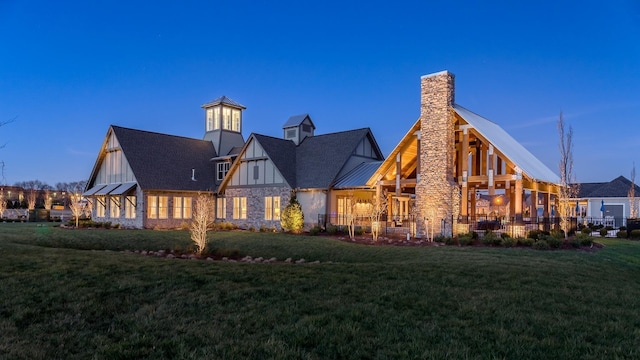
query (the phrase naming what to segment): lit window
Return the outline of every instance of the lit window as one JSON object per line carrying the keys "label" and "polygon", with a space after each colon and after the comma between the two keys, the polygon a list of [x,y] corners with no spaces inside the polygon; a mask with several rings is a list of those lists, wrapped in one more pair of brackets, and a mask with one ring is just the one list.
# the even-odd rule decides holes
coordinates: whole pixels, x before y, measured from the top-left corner
{"label": "lit window", "polygon": [[96,217],[105,217],[106,215],[106,204],[105,197],[103,196],[97,196],[96,199],[96,204],[97,202],[96,209]]}
{"label": "lit window", "polygon": [[223,110],[223,129],[227,130],[231,130],[232,129],[231,122],[231,109],[229,108],[224,107]]}
{"label": "lit window", "polygon": [[216,201],[216,217],[219,219],[226,219],[226,199],[224,198],[217,198]]}
{"label": "lit window", "polygon": [[233,219],[246,219],[247,215],[246,202],[246,197],[234,197],[233,200]]}
{"label": "lit window", "polygon": [[168,197],[166,196],[159,196],[158,199],[158,218],[161,219],[167,219],[168,217]]}
{"label": "lit window", "polygon": [[151,219],[155,219],[158,218],[158,197],[156,196],[148,196],[148,201],[147,217]]}
{"label": "lit window", "polygon": [[173,200],[174,212],[173,217],[177,219],[188,219],[192,217],[191,213],[192,213],[192,197],[174,197]]}
{"label": "lit window", "polygon": [[231,130],[238,132],[240,132],[241,131],[240,126],[241,122],[240,121],[240,110],[235,109],[233,110],[232,111],[232,126]]}
{"label": "lit window", "polygon": [[206,131],[212,131],[214,127],[213,110],[212,108],[208,108],[206,111]]}
{"label": "lit window", "polygon": [[109,210],[110,208],[110,217],[113,218],[119,218],[120,216],[120,198],[117,196],[111,196],[110,199]]}
{"label": "lit window", "polygon": [[125,199],[125,218],[130,219],[135,219],[136,215],[136,196],[126,196]]}
{"label": "lit window", "polygon": [[155,219],[164,219],[168,218],[168,196],[148,196],[148,218]]}
{"label": "lit window", "polygon": [[274,196],[272,197],[265,197],[265,220],[280,220],[280,196]]}
{"label": "lit window", "polygon": [[226,161],[217,164],[217,180],[223,180],[227,173],[230,167],[230,162]]}

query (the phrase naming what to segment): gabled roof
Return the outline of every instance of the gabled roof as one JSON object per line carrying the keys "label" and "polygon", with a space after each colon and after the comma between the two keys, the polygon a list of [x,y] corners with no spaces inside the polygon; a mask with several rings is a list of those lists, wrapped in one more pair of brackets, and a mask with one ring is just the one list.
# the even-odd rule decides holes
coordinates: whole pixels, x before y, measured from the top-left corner
{"label": "gabled roof", "polygon": [[296,188],[296,144],[292,141],[259,134],[252,134],[268,155],[269,157],[291,188]]}
{"label": "gabled roof", "polygon": [[[590,198],[613,197],[628,197],[628,193],[631,187],[632,182],[623,176],[620,176],[609,182],[587,183],[579,183],[579,189],[578,198]],[[635,192],[640,198],[640,187],[635,183]]]}
{"label": "gabled roof", "polygon": [[246,109],[246,107],[239,103],[223,95],[224,96],[222,96],[202,105],[201,107],[204,108],[210,107],[221,104],[230,105],[228,106],[235,107],[241,109]]}
{"label": "gabled roof", "polygon": [[560,180],[558,176],[499,126],[491,121],[456,104],[453,107],[456,113],[477,131],[481,135],[485,138],[498,150],[503,154],[517,166],[528,176],[534,180],[539,181],[557,184]]}
{"label": "gabled roof", "polygon": [[[213,144],[209,141],[126,128],[112,125],[109,131],[115,135],[140,187],[144,190],[176,190],[211,191],[214,184],[214,171],[213,166],[209,159],[215,156]],[[89,180],[93,181],[103,157],[101,155]],[[192,181],[192,169],[195,169],[195,177],[196,181]]]}
{"label": "gabled roof", "polygon": [[369,188],[367,182],[373,175],[383,162],[384,161],[374,161],[372,162],[365,162],[360,164],[343,176],[336,180],[332,187],[335,189],[356,188]]}
{"label": "gabled roof", "polygon": [[306,138],[298,146],[296,150],[296,176],[298,188],[327,188],[332,184],[359,143],[368,136],[380,160],[384,158],[369,128],[360,129],[315,136]]}
{"label": "gabled roof", "polygon": [[301,115],[297,115],[291,116],[283,126],[283,128],[295,127],[301,124],[304,120],[308,118],[310,123],[314,130],[316,128],[314,124],[309,115],[310,114],[299,114]]}

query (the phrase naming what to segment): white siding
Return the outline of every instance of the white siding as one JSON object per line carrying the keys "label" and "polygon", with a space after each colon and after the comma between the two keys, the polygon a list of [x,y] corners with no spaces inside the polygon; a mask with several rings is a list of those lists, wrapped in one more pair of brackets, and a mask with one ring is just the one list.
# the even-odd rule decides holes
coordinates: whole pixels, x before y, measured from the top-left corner
{"label": "white siding", "polygon": [[95,184],[105,184],[129,182],[135,182],[136,180],[132,170],[125,156],[122,151],[114,134],[112,134],[108,137],[106,148],[102,150],[105,151],[104,157],[96,176]]}
{"label": "white siding", "polygon": [[302,208],[305,219],[304,223],[311,226],[318,223],[318,214],[326,214],[326,202],[327,196],[325,192],[319,191],[299,191],[296,195],[299,202]]}

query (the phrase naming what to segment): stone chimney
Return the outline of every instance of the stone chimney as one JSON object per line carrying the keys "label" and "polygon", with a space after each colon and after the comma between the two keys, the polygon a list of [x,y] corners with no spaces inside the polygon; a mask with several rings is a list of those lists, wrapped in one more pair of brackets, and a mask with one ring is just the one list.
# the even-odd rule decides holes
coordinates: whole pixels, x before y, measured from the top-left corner
{"label": "stone chimney", "polygon": [[454,97],[454,75],[447,71],[421,76],[421,101],[419,154],[418,181],[416,188],[417,226],[417,235],[431,238],[435,235],[443,234],[448,237],[453,235],[453,222],[459,211],[460,191],[454,179],[455,129],[455,119],[453,111]]}

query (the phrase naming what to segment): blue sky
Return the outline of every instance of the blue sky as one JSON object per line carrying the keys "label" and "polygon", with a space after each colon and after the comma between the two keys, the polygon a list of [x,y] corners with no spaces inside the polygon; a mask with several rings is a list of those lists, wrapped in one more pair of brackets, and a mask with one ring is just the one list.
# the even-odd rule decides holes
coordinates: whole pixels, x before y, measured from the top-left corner
{"label": "blue sky", "polygon": [[443,1],[352,2],[346,1],[157,1],[153,2],[27,1],[0,0],[0,121],[16,120],[0,128],[0,160],[4,161],[3,184],[36,179],[50,183],[87,179],[110,124],[201,139],[204,129],[204,112],[199,106],[223,94],[245,105],[243,129],[245,137],[252,132],[281,137],[281,127],[290,115],[310,113],[319,134],[370,126],[384,154],[388,154],[419,116],[419,76],[447,69],[456,75],[456,102],[499,124],[557,174],[559,157],[556,124],[560,110],[574,131],[574,171],[579,182],[609,181],[620,175],[628,177],[635,161],[640,168],[640,0],[515,2]]}

